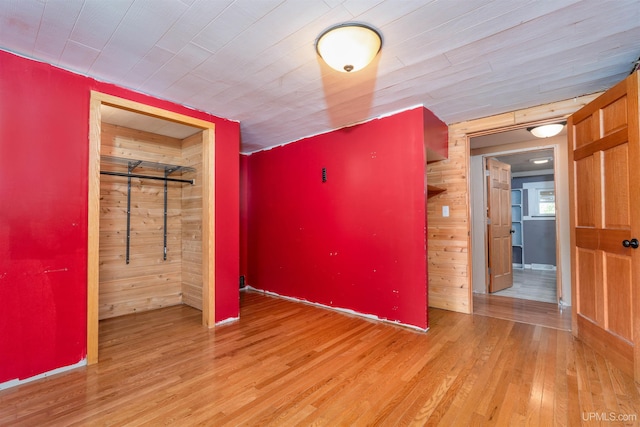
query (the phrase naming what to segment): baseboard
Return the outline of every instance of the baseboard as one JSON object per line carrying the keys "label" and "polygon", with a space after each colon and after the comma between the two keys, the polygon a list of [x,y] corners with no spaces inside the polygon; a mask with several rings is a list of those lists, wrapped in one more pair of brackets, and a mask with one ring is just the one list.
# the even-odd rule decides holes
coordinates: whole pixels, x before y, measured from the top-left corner
{"label": "baseboard", "polygon": [[78,368],[83,367],[87,365],[87,361],[86,358],[74,364],[59,368],[31,377],[24,379],[18,379],[10,380],[0,384],[0,390],[2,390],[10,388],[24,384],[41,379],[54,375]]}
{"label": "baseboard", "polygon": [[290,301],[302,303],[318,307],[352,315],[390,324],[422,332],[426,332],[430,328],[421,328],[417,326],[403,323],[401,322],[384,319],[374,315],[361,313],[350,309],[335,307],[296,298],[278,294],[274,292],[266,291],[254,288],[247,284],[244,289],[250,291],[265,294],[274,297],[285,299]]}
{"label": "baseboard", "polygon": [[231,317],[226,319],[225,319],[215,323],[215,327],[238,321],[241,318],[237,317]]}
{"label": "baseboard", "polygon": [[523,269],[539,270],[554,271],[558,268],[554,265],[546,264],[540,264],[533,263],[529,264],[525,264]]}

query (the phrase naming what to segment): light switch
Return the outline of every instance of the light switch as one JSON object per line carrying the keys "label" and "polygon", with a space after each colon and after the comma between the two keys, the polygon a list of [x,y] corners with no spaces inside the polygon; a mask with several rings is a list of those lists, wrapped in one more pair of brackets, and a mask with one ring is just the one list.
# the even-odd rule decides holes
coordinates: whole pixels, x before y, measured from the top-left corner
{"label": "light switch", "polygon": [[442,216],[445,217],[449,217],[449,206],[443,206],[442,209]]}

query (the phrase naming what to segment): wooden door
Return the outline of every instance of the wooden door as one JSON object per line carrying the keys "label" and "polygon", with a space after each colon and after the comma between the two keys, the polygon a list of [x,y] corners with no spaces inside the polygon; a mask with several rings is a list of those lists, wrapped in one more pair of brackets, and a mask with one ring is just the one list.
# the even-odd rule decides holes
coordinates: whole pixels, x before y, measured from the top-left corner
{"label": "wooden door", "polygon": [[638,117],[638,77],[637,72],[617,85],[571,116],[568,122],[571,212],[573,320],[572,328],[575,335],[593,348],[600,351],[640,382],[639,326],[640,304],[638,285],[640,278],[640,253],[636,239],[640,239],[640,165]]}
{"label": "wooden door", "polygon": [[512,263],[512,235],[511,230],[512,226],[511,209],[511,165],[492,159],[487,159],[488,181],[488,233],[489,249],[488,253],[489,285],[489,292],[493,293],[513,286]]}

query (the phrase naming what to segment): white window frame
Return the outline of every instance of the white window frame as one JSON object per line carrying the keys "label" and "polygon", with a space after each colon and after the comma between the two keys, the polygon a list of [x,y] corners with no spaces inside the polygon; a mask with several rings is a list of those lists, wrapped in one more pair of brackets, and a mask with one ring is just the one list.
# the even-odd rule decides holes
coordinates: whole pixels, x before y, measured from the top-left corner
{"label": "white window frame", "polygon": [[555,181],[542,181],[540,182],[523,183],[523,189],[527,189],[528,209],[528,215],[524,216],[523,219],[532,220],[546,220],[555,219],[557,206],[553,214],[543,214],[539,212],[540,194],[541,191],[554,190],[554,204],[558,204],[555,198]]}

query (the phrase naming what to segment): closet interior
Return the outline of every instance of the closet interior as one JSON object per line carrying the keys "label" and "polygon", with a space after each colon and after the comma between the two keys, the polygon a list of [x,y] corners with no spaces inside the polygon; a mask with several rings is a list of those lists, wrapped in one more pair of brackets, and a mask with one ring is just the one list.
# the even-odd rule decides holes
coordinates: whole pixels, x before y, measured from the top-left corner
{"label": "closet interior", "polygon": [[103,319],[185,303],[202,311],[203,297],[203,254],[202,243],[203,221],[203,142],[202,129],[102,104],[101,108],[100,154],[99,257],[99,294],[98,319]]}

